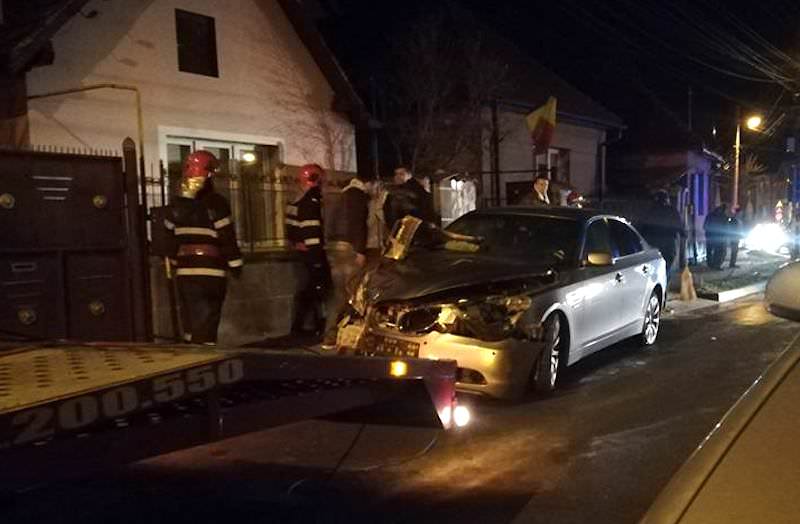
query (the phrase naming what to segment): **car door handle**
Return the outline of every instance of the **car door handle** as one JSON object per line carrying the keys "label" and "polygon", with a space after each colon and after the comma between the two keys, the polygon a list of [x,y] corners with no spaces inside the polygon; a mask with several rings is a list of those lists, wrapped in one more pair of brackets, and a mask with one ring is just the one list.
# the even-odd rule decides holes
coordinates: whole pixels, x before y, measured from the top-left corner
{"label": "car door handle", "polygon": [[617,272],[615,276],[615,281],[618,283],[623,283],[624,281],[624,277],[622,273],[618,272]]}
{"label": "car door handle", "polygon": [[645,275],[649,273],[649,266],[645,265],[643,266],[642,267],[642,271]]}

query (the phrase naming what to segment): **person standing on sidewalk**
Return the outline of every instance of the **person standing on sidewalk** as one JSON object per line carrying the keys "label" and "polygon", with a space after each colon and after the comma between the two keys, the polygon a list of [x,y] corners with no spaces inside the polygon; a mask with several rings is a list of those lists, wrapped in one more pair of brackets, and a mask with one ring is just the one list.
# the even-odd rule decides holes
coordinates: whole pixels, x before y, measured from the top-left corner
{"label": "person standing on sidewalk", "polygon": [[720,270],[726,256],[727,232],[727,204],[723,203],[712,211],[706,218],[704,224],[704,228],[706,239],[707,264],[709,268]]}
{"label": "person standing on sidewalk", "polygon": [[321,185],[324,178],[324,170],[318,164],[309,164],[301,167],[298,176],[298,183],[302,193],[301,197],[287,207],[286,225],[288,239],[299,255],[306,272],[307,279],[297,295],[297,304],[292,329],[294,335],[305,335],[304,326],[309,313],[313,318],[315,332],[321,335],[324,329],[325,322],[322,310],[330,285],[330,272],[324,249],[324,239],[322,217],[322,196]]}
{"label": "person standing on sidewalk", "polygon": [[741,223],[738,217],[739,215],[739,209],[737,208],[732,211],[727,223],[728,235],[728,241],[730,248],[730,256],[729,267],[734,268],[738,267],[736,263],[739,249],[739,244],[743,236],[743,232]]}
{"label": "person standing on sidewalk", "polygon": [[367,225],[370,201],[368,183],[357,174],[343,190],[330,241],[326,247],[326,251],[331,271],[333,290],[328,302],[323,349],[332,349],[336,347],[339,319],[346,309],[349,287],[361,274],[366,264],[368,230]]}
{"label": "person standing on sidewalk", "polygon": [[676,209],[670,205],[669,194],[664,189],[655,193],[653,204],[648,211],[647,218],[642,222],[641,232],[648,243],[659,249],[666,262],[667,274],[667,281],[669,282],[673,265],[676,255],[676,242],[682,237],[686,236],[680,217]]}
{"label": "person standing on sidewalk", "polygon": [[164,220],[164,225],[170,233],[167,237],[167,252],[170,263],[176,267],[177,284],[185,342],[194,344],[215,345],[227,288],[227,271],[239,278],[243,265],[228,201],[214,190],[212,178],[220,164],[213,154],[202,150],[191,153],[184,162],[181,181],[180,196],[173,201]]}

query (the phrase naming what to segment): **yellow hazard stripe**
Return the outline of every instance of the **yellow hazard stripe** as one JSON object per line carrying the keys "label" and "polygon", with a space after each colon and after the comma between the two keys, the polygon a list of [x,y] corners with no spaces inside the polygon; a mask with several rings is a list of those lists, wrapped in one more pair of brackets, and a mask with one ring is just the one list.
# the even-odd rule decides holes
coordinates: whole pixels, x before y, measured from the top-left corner
{"label": "yellow hazard stripe", "polygon": [[288,218],[287,217],[285,221],[286,225],[297,226],[299,225],[299,222],[296,220]]}
{"label": "yellow hazard stripe", "polygon": [[319,238],[310,238],[304,240],[304,244],[308,246],[309,245],[319,245],[321,242]]}
{"label": "yellow hazard stripe", "polygon": [[175,228],[175,235],[190,235],[209,236],[214,238],[218,238],[218,233],[212,229],[208,228],[196,227],[179,227]]}
{"label": "yellow hazard stripe", "polygon": [[214,222],[214,227],[217,229],[222,229],[222,228],[232,224],[232,221],[230,216],[229,216]]}
{"label": "yellow hazard stripe", "polygon": [[293,205],[287,205],[286,208],[286,213],[291,215],[295,215],[298,213],[298,209],[297,206]]}
{"label": "yellow hazard stripe", "polygon": [[306,227],[321,226],[321,224],[320,220],[305,220],[303,221],[298,222],[294,225],[297,225],[299,227]]}
{"label": "yellow hazard stripe", "polygon": [[242,267],[243,265],[243,260],[241,259],[236,259],[228,261],[228,266],[231,268],[235,268]]}
{"label": "yellow hazard stripe", "polygon": [[226,276],[226,271],[222,269],[204,268],[179,268],[176,273],[179,276],[201,276],[224,277]]}

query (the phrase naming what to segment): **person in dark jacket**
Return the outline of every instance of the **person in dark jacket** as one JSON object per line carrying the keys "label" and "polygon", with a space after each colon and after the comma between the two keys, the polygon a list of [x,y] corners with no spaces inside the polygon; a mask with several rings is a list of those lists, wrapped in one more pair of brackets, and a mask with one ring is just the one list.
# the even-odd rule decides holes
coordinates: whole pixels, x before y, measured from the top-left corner
{"label": "person in dark jacket", "polygon": [[389,188],[387,197],[384,206],[384,214],[387,226],[391,230],[396,222],[406,216],[410,215],[429,223],[438,225],[439,219],[435,211],[432,194],[425,189],[424,177],[412,176],[406,168],[402,167],[395,170],[395,185]]}
{"label": "person in dark jacket", "polygon": [[214,191],[211,179],[219,164],[214,155],[206,151],[196,151],[188,156],[184,164],[181,183],[181,195],[172,202],[163,223],[169,233],[166,238],[168,256],[171,264],[175,266],[185,342],[212,345],[216,343],[222,308],[227,288],[227,271],[238,278],[244,264],[238,247],[229,204],[225,198]]}
{"label": "person in dark jacket", "polygon": [[325,322],[323,308],[330,286],[330,272],[324,249],[324,238],[322,216],[322,197],[321,186],[325,171],[318,164],[309,164],[301,167],[298,176],[298,182],[303,194],[287,208],[286,222],[288,239],[299,255],[306,272],[307,279],[297,295],[297,305],[291,332],[296,335],[303,335],[306,321],[310,314],[313,318],[315,334],[323,334]]}
{"label": "person in dark jacket", "polygon": [[730,256],[729,267],[734,268],[738,267],[736,263],[737,261],[740,240],[743,238],[743,232],[741,223],[738,217],[739,214],[738,209],[734,209],[728,218],[727,227],[727,236],[730,249]]}
{"label": "person in dark jacket", "polygon": [[535,178],[532,192],[526,195],[519,201],[519,205],[523,206],[538,207],[550,207],[551,204],[548,192],[550,181],[546,175],[540,174]]}
{"label": "person in dark jacket", "polygon": [[685,230],[677,210],[671,206],[668,193],[662,190],[655,193],[653,204],[649,209],[646,217],[641,224],[640,231],[649,244],[659,249],[666,262],[668,280],[676,255],[676,244],[679,239],[686,236]]}
{"label": "person in dark jacket", "polygon": [[327,255],[331,270],[333,289],[328,302],[328,315],[326,321],[323,349],[332,349],[336,345],[339,319],[346,308],[349,286],[359,278],[366,263],[368,228],[367,224],[370,200],[368,182],[356,175],[343,190],[330,241],[326,247]]}
{"label": "person in dark jacket", "polygon": [[707,264],[709,268],[716,269],[721,269],[723,263],[726,256],[727,232],[728,227],[727,204],[723,203],[712,211],[706,218],[704,224],[704,228],[706,239],[706,248]]}

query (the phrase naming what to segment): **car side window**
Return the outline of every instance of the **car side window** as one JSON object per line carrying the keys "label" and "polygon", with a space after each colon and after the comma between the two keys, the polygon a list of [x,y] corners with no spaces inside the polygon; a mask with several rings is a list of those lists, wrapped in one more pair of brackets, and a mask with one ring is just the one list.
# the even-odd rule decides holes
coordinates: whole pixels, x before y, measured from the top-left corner
{"label": "car side window", "polygon": [[605,219],[600,219],[591,223],[587,229],[584,253],[584,258],[590,253],[602,253],[614,256],[610,237],[608,224]]}
{"label": "car side window", "polygon": [[618,220],[610,220],[610,227],[613,240],[619,252],[619,256],[625,256],[635,254],[644,250],[639,236],[626,224]]}

